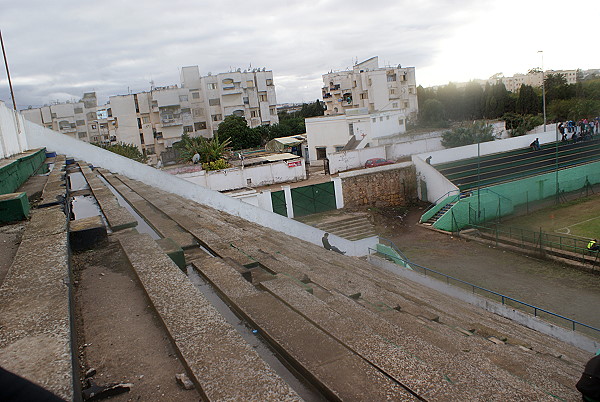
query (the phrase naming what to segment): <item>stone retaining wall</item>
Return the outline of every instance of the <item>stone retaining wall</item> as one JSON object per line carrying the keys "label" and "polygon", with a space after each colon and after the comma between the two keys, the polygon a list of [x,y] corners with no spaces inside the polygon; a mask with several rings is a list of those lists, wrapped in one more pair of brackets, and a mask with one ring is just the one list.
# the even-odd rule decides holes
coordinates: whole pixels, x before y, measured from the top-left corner
{"label": "stone retaining wall", "polygon": [[417,198],[415,168],[413,164],[391,168],[396,165],[390,165],[379,168],[367,169],[362,174],[349,176],[341,175],[344,201],[344,206],[350,208],[354,207],[373,206],[381,207],[392,206],[403,206],[407,205]]}

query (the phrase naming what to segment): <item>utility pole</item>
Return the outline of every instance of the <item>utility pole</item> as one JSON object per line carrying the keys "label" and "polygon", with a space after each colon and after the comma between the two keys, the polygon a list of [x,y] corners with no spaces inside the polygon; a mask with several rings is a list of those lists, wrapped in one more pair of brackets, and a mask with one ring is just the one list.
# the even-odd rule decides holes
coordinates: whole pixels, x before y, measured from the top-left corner
{"label": "utility pole", "polygon": [[0,31],[0,42],[2,50],[8,80],[10,91],[12,99],[13,105],[14,110],[17,111],[17,106],[14,95],[9,69],[3,40],[1,30]]}

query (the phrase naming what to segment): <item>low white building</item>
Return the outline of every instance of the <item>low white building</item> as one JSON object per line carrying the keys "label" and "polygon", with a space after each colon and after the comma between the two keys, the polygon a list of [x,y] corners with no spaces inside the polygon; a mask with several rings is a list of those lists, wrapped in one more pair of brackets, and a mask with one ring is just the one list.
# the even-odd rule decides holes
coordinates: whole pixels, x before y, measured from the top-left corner
{"label": "low white building", "polygon": [[369,113],[366,108],[346,110],[346,114],[331,116],[323,116],[305,119],[309,157],[311,163],[326,159],[328,154],[345,150],[359,149],[379,145],[379,139],[392,136],[401,135],[406,132],[406,114],[399,110],[392,110]]}

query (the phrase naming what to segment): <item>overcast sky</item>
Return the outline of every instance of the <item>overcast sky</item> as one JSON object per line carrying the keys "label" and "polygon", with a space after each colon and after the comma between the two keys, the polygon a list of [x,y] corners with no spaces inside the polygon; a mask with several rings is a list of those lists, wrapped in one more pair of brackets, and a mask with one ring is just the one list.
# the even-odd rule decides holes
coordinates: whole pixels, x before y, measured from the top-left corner
{"label": "overcast sky", "polygon": [[[86,0],[0,0],[0,22],[18,107],[39,106],[55,100],[81,99],[83,92],[96,91],[100,102],[106,102],[109,95],[149,90],[151,80],[157,86],[180,84],[179,71],[182,66],[199,65],[201,74],[225,72],[238,68],[263,67],[273,71],[278,103],[312,101],[321,97],[322,73],[350,68],[355,62],[379,55],[380,65],[416,66],[417,85],[428,86],[486,78],[500,71],[507,76],[541,66],[543,53],[545,69],[600,68],[599,33],[600,0],[552,0],[280,0],[241,1],[227,0],[179,0],[157,1],[105,0],[101,2]],[[0,69],[0,99],[11,105],[5,68]]]}

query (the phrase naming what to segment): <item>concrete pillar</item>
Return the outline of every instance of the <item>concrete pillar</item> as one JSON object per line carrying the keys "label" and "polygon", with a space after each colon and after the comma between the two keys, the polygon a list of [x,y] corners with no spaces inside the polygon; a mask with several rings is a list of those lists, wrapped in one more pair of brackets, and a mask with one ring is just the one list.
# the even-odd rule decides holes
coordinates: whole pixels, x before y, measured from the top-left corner
{"label": "concrete pillar", "polygon": [[258,201],[258,205],[259,207],[268,211],[273,212],[273,207],[272,202],[271,191],[269,190],[264,190],[257,194]]}
{"label": "concrete pillar", "polygon": [[342,182],[341,178],[337,177],[332,179],[334,186],[336,204],[336,208],[341,210],[344,206],[343,189]]}
{"label": "concrete pillar", "polygon": [[291,189],[290,185],[285,185],[283,186],[282,187],[282,191],[283,189],[286,203],[287,214],[288,218],[292,218],[294,217],[293,208]]}

